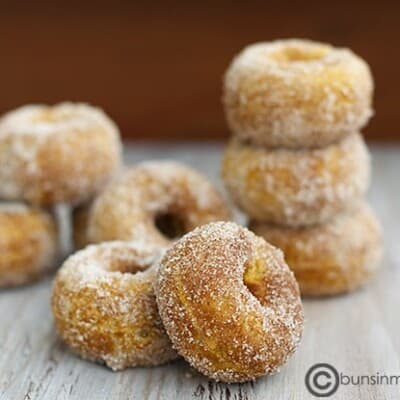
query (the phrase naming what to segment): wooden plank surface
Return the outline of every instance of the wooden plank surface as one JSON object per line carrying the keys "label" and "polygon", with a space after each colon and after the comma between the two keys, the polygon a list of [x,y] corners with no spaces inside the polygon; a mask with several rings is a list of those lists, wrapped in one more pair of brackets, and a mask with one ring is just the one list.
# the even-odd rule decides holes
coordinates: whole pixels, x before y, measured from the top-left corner
{"label": "wooden plank surface", "polygon": [[[368,287],[351,295],[319,300],[305,300],[306,327],[302,344],[298,352],[276,376],[259,379],[256,383],[233,385],[216,383],[196,373],[183,361],[152,369],[138,368],[115,373],[104,367],[80,359],[74,355],[60,342],[55,334],[49,304],[51,278],[43,282],[31,286],[0,292],[0,400],[114,399],[132,400],[161,399],[235,400],[256,399],[265,400],[312,399],[304,384],[305,373],[315,363],[326,362],[347,375],[400,374],[400,319],[399,315],[400,293],[400,228],[399,224],[400,210],[399,196],[400,192],[400,147],[373,147],[374,174],[369,197],[384,225],[386,250],[383,267],[376,278]],[[125,154],[129,163],[144,159],[169,158],[181,160],[201,170],[219,184],[220,145],[210,143],[199,145],[154,146],[131,144]],[[362,386],[340,386],[333,399],[400,399],[400,385]]]}

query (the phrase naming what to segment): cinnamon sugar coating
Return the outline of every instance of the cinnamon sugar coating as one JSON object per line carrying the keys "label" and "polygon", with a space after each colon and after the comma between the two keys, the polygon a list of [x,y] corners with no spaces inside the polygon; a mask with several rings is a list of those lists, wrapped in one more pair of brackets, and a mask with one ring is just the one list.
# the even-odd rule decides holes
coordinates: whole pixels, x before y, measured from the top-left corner
{"label": "cinnamon sugar coating", "polygon": [[318,147],[327,145],[361,129],[368,121],[373,113],[371,108],[373,89],[373,80],[367,63],[348,49],[334,47],[327,44],[297,39],[290,39],[255,44],[248,46],[235,57],[225,75],[223,101],[228,124],[232,132],[242,140],[249,140],[258,145],[292,147]]}
{"label": "cinnamon sugar coating", "polygon": [[90,198],[105,185],[120,166],[121,148],[118,128],[101,110],[85,104],[73,103],[61,103],[53,106],[39,105],[27,105],[5,114],[0,120],[0,197],[7,199],[21,199],[36,205],[47,206],[60,202],[80,203]]}
{"label": "cinnamon sugar coating", "polygon": [[22,203],[14,203],[0,202],[0,288],[11,287],[28,283],[37,279],[46,273],[55,266],[55,261],[57,250],[57,231],[55,222],[52,216],[48,212],[31,207],[29,207]]}
{"label": "cinnamon sugar coating", "polygon": [[382,235],[379,223],[372,211],[363,201],[353,212],[341,214],[324,224],[305,228],[288,228],[252,221],[249,226],[256,234],[261,236],[284,252],[286,261],[295,274],[300,286],[301,294],[310,296],[332,295],[352,291],[366,283],[374,274],[379,267],[382,255]]}
{"label": "cinnamon sugar coating", "polygon": [[232,140],[226,149],[222,169],[222,176],[226,186],[237,206],[243,210],[251,219],[289,226],[301,226],[317,224],[329,220],[339,213],[353,208],[365,193],[369,185],[370,175],[370,162],[369,153],[360,134],[354,133],[340,141],[324,148],[316,149],[274,149],[258,147]]}
{"label": "cinnamon sugar coating", "polygon": [[102,363],[116,371],[129,367],[158,365],[174,359],[176,355],[165,332],[158,314],[153,285],[157,271],[154,262],[160,257],[160,249],[126,242],[111,242],[90,246],[74,254],[66,261],[58,272],[53,286],[52,299],[52,308],[57,329],[63,340],[78,354],[84,358]]}
{"label": "cinnamon sugar coating", "polygon": [[138,240],[162,246],[170,244],[175,239],[196,227],[212,221],[230,219],[230,212],[221,195],[205,177],[194,170],[182,164],[171,161],[147,161],[139,164],[126,170],[122,175],[108,186],[94,201],[89,209],[79,209],[75,215],[75,228],[79,231],[75,234],[78,244],[95,243],[113,240]]}
{"label": "cinnamon sugar coating", "polygon": [[244,382],[276,371],[296,349],[300,341],[303,328],[303,313],[298,286],[293,274],[284,261],[281,251],[272,246],[246,229],[230,222],[215,222],[198,228],[186,235],[169,248],[159,264],[159,272],[155,287],[157,301],[161,318],[175,349],[197,370],[214,379],[227,382]]}

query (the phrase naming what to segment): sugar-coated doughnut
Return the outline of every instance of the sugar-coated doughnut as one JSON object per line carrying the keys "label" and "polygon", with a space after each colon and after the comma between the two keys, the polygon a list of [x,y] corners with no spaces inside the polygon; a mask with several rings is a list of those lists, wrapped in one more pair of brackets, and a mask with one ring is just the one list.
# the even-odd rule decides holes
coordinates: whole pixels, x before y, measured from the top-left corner
{"label": "sugar-coated doughnut", "polygon": [[250,223],[250,229],[270,242],[283,250],[287,262],[294,272],[299,283],[302,294],[314,296],[339,294],[356,289],[368,281],[379,266],[382,252],[382,236],[379,223],[371,210],[365,203],[361,203],[358,209],[351,213],[341,214],[324,224],[305,228],[287,228],[254,221]]}
{"label": "sugar-coated doughnut", "polygon": [[373,81],[368,64],[350,50],[307,40],[291,39],[254,44],[247,47],[235,57],[225,76],[223,98],[227,120],[230,128],[238,138],[269,146],[300,147],[313,147],[324,146],[362,128],[368,121],[373,113],[371,108],[373,89]]}
{"label": "sugar-coated doughnut", "polygon": [[229,210],[220,194],[205,177],[192,169],[180,163],[169,161],[147,161],[129,169],[111,184],[97,197],[88,211],[80,210],[76,217],[75,225],[76,229],[83,229],[87,220],[87,241],[84,235],[77,233],[81,239],[81,244],[115,240],[140,240],[158,245],[168,245],[172,240],[177,238],[197,227],[212,221],[230,219]]}
{"label": "sugar-coated doughnut", "polygon": [[278,149],[262,148],[234,140],[228,145],[223,162],[222,174],[226,187],[236,203],[251,219],[291,226],[310,225],[326,221],[340,212],[351,209],[365,193],[369,185],[370,171],[370,162],[368,150],[360,134],[355,133],[325,148],[315,149]]}
{"label": "sugar-coated doughnut", "polygon": [[36,205],[48,206],[60,202],[79,203],[88,199],[104,186],[120,165],[120,145],[119,132],[116,126],[100,109],[78,103],[61,103],[54,106],[38,105],[30,105],[22,107],[8,113],[0,119],[0,198],[23,200]]}
{"label": "sugar-coated doughnut", "polygon": [[158,314],[153,289],[157,268],[154,264],[160,255],[161,250],[133,243],[119,242],[110,242],[91,246],[74,254],[66,261],[58,272],[53,286],[52,299],[52,308],[58,332],[64,341],[78,354],[84,358],[102,363],[116,371],[129,367],[158,365],[174,359],[176,355],[165,332]]}
{"label": "sugar-coated doughnut", "polygon": [[30,207],[22,203],[0,202],[0,288],[11,287],[28,283],[33,281],[45,274],[54,266],[57,253],[57,231],[55,222],[53,216],[49,213],[45,211]]}
{"label": "sugar-coated doughnut", "polygon": [[198,228],[184,236],[171,247],[160,261],[155,290],[160,314],[166,330],[176,350],[194,367],[204,374],[217,380],[228,382],[243,382],[274,372],[296,349],[301,338],[303,327],[303,313],[298,286],[293,274],[284,261],[282,252],[244,228],[230,222],[215,222]]}

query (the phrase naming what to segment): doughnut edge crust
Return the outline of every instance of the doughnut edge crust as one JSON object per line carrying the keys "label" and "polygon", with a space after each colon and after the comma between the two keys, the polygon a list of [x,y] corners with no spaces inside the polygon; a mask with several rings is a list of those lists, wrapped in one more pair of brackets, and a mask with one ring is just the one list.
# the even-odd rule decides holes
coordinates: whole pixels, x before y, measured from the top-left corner
{"label": "doughnut edge crust", "polygon": [[52,215],[45,211],[30,207],[22,203],[6,203],[0,202],[0,288],[7,288],[27,284],[35,281],[50,271],[56,262],[57,251],[58,247],[57,230],[56,224]]}
{"label": "doughnut edge crust", "polygon": [[227,121],[231,130],[239,139],[273,147],[321,147],[340,139],[352,132],[360,130],[368,121],[373,114],[371,106],[374,86],[372,77],[368,64],[350,50],[345,48],[336,48],[328,44],[299,39],[287,39],[253,44],[245,48],[234,58],[225,75],[223,101]]}
{"label": "doughnut edge crust", "polygon": [[322,296],[335,295],[353,291],[366,284],[373,276],[379,268],[382,259],[383,247],[382,231],[379,222],[371,209],[365,202],[361,202],[352,212],[339,215],[322,225],[303,228],[289,228],[251,221],[249,228],[257,234],[270,242],[284,251],[286,261],[294,272],[299,284],[302,295],[307,296]]}
{"label": "doughnut edge crust", "polygon": [[298,286],[293,274],[285,263],[281,252],[243,227],[227,222],[215,222],[198,228],[186,235],[172,246],[161,259],[155,289],[160,314],[166,330],[176,350],[195,368],[205,375],[219,381],[230,382],[245,382],[276,371],[294,352],[300,342],[303,326],[303,312]]}

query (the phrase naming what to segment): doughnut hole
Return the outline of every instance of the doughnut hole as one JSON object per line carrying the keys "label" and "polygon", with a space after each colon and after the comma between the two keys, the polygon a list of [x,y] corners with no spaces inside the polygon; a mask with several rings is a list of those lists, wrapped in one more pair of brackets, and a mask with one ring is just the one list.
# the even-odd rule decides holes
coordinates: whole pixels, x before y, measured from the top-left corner
{"label": "doughnut hole", "polygon": [[49,108],[45,108],[47,109],[42,110],[35,115],[32,119],[33,124],[34,123],[47,122],[57,122],[63,120],[64,118],[58,114],[54,112]]}
{"label": "doughnut hole", "polygon": [[[100,268],[106,273],[112,273],[116,272],[124,274],[129,274],[134,275],[139,272],[142,272],[149,269],[154,263],[158,256],[156,250],[145,250],[151,252],[140,258],[139,258],[136,251],[129,248],[130,247],[124,248],[124,244],[120,245],[117,241],[118,245],[110,246],[108,254],[104,254],[102,264]],[[94,250],[97,247],[93,246]]]}
{"label": "doughnut hole", "polygon": [[172,240],[180,237],[187,233],[186,225],[184,220],[179,214],[175,212],[171,212],[167,211],[162,213],[157,214],[155,218],[155,225],[158,230],[167,238]]}
{"label": "doughnut hole", "polygon": [[111,262],[105,269],[110,272],[119,272],[125,274],[135,274],[138,272],[143,271],[150,267],[152,265],[149,263],[140,265],[139,263],[135,262],[127,262],[126,260],[120,259],[116,259]]}
{"label": "doughnut hole", "polygon": [[44,122],[53,123],[67,121],[76,118],[73,111],[69,110],[70,111],[56,109],[53,107],[45,107],[42,109],[37,111],[36,115],[32,116],[32,123],[39,123]]}
{"label": "doughnut hole", "polygon": [[316,61],[322,59],[328,52],[328,47],[316,46],[303,47],[289,46],[290,47],[283,48],[271,54],[271,58],[276,61],[284,63],[301,62],[305,62]]}
{"label": "doughnut hole", "polygon": [[267,263],[261,258],[257,257],[252,259],[246,263],[245,268],[243,279],[245,285],[252,294],[259,300],[262,305],[266,305],[264,299],[266,299],[267,295],[267,286],[265,283],[265,279],[269,269]]}

